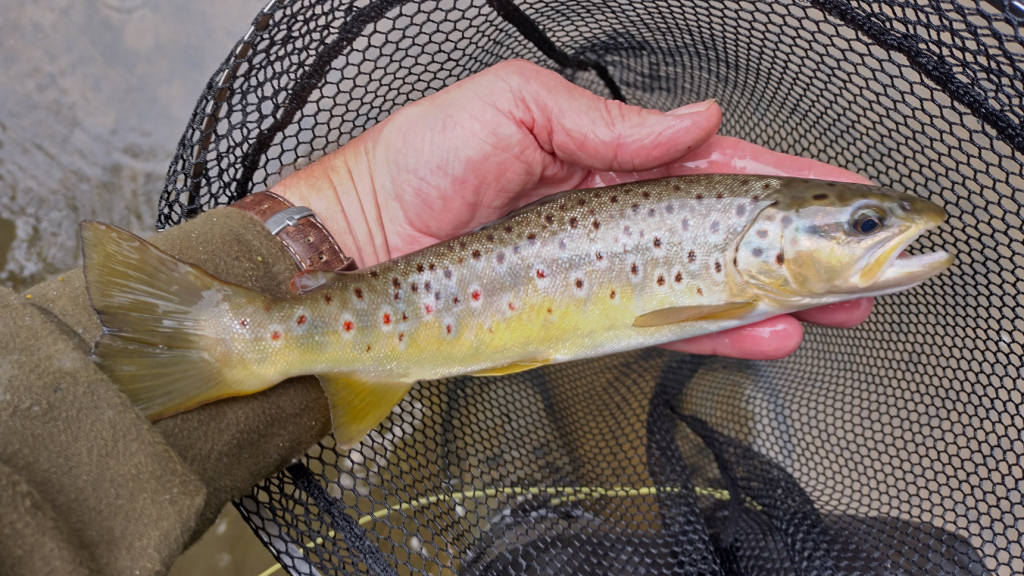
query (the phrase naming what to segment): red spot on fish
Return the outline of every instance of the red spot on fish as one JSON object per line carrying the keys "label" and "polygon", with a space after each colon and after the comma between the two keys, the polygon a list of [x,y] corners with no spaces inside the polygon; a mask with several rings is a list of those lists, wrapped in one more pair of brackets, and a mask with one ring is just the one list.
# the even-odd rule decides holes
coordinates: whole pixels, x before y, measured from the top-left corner
{"label": "red spot on fish", "polygon": [[398,341],[401,342],[404,340],[404,333],[400,333],[398,336]]}
{"label": "red spot on fish", "polygon": [[701,287],[697,287],[696,292],[699,296],[703,296],[703,291]]}
{"label": "red spot on fish", "polygon": [[446,332],[447,334],[451,334],[453,330],[453,328],[451,324],[447,324],[446,327]]}
{"label": "red spot on fish", "polygon": [[347,332],[351,332],[354,328],[354,324],[351,320],[347,320],[343,322],[343,329]]}
{"label": "red spot on fish", "polygon": [[304,314],[299,316],[296,320],[296,324],[301,326],[302,325],[306,323],[307,319],[306,314],[305,316]]}
{"label": "red spot on fish", "polygon": [[677,272],[674,279],[675,282],[678,283],[682,282],[683,278],[682,274],[681,272]]}
{"label": "red spot on fish", "polygon": [[371,351],[371,345],[367,345],[366,350],[367,353]]}
{"label": "red spot on fish", "polygon": [[511,311],[515,311],[516,309],[516,307],[514,303],[512,302],[508,302],[508,309]]}
{"label": "red spot on fish", "polygon": [[402,315],[402,320],[403,322],[408,320],[408,318],[407,313],[403,312]]}
{"label": "red spot on fish", "polygon": [[272,332],[270,336],[272,340],[276,341],[281,339],[280,338],[282,337],[281,332],[275,330],[275,331]]}
{"label": "red spot on fish", "polygon": [[424,304],[424,309],[426,314],[428,315],[432,313],[433,312],[433,308],[432,306],[428,304]]}
{"label": "red spot on fish", "polygon": [[704,195],[702,193],[698,193],[695,195],[695,199],[698,200],[702,200],[704,199]]}
{"label": "red spot on fish", "polygon": [[239,325],[243,328],[247,328],[249,325],[248,319],[244,319],[244,318],[239,321]]}
{"label": "red spot on fish", "polygon": [[553,310],[551,307],[548,307],[546,310],[548,314],[552,314]]}
{"label": "red spot on fish", "polygon": [[361,288],[357,287],[355,288],[354,289],[354,294],[357,299],[363,299],[363,291]]}
{"label": "red spot on fish", "polygon": [[718,199],[720,199],[724,198],[724,194],[723,192],[718,192],[716,195],[717,200]]}
{"label": "red spot on fish", "polygon": [[471,294],[471,298],[475,301],[479,301],[481,297],[481,293],[480,290],[473,290]]}
{"label": "red spot on fish", "polygon": [[325,293],[324,295],[324,299],[325,303],[329,304],[331,303],[333,299],[331,295],[329,293]]}
{"label": "red spot on fish", "polygon": [[583,279],[577,278],[575,280],[575,287],[578,289],[582,289],[584,285]]}
{"label": "red spot on fish", "polygon": [[776,256],[776,260],[777,264],[781,266],[782,265],[784,264],[784,255],[782,252],[778,252]]}
{"label": "red spot on fish", "polygon": [[459,304],[460,300],[457,296],[455,297],[453,297],[452,302],[454,304]]}
{"label": "red spot on fish", "polygon": [[382,321],[384,325],[388,325],[391,324],[391,318],[390,314],[386,313],[382,316]]}
{"label": "red spot on fish", "polygon": [[537,269],[535,273],[537,278],[539,279],[543,279],[547,276],[545,271],[541,269]]}
{"label": "red spot on fish", "polygon": [[614,289],[610,291],[610,299],[615,299],[616,297],[616,292]]}

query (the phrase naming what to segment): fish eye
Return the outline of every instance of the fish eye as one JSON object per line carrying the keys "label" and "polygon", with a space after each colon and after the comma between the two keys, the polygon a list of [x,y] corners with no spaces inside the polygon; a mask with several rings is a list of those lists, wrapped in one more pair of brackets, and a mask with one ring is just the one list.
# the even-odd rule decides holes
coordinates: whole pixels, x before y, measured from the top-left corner
{"label": "fish eye", "polygon": [[877,209],[869,208],[856,213],[850,223],[852,229],[859,234],[864,235],[870,235],[880,230],[884,224],[884,214]]}

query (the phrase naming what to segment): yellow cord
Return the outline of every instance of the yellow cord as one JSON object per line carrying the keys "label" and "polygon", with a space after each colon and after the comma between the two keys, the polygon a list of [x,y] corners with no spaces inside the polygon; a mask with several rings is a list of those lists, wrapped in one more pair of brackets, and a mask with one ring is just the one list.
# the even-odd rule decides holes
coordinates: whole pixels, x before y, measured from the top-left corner
{"label": "yellow cord", "polygon": [[[383,508],[358,518],[358,525],[363,526],[386,517],[393,513],[419,509],[425,506],[447,501],[459,501],[481,497],[503,495],[507,496],[536,495],[549,495],[558,497],[551,500],[551,505],[557,505],[563,502],[571,502],[588,498],[607,497],[647,496],[662,493],[678,492],[681,488],[669,487],[642,487],[638,488],[624,487],[605,488],[601,487],[568,487],[510,487],[463,491],[450,494],[436,494],[422,497],[410,502],[403,503],[396,508]],[[730,500],[728,490],[697,486],[694,491],[700,496],[707,496],[724,501]],[[282,569],[281,564],[277,563],[261,573],[257,576],[269,576]],[[304,547],[312,548],[323,543],[323,537],[317,537],[316,541],[307,542]],[[753,509],[760,510],[760,506],[748,498],[747,502]],[[326,534],[330,538],[334,538],[335,532],[331,530]]]}

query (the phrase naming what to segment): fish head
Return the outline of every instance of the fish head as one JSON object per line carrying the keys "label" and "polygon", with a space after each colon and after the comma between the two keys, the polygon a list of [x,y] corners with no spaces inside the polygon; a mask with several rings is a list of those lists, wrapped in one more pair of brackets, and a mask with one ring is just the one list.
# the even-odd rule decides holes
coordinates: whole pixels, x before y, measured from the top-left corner
{"label": "fish head", "polygon": [[923,233],[940,225],[946,217],[945,210],[928,200],[883,187],[844,183],[794,179],[784,181],[765,201],[737,244],[734,261],[738,277],[758,291],[785,300],[801,299],[818,302],[838,301],[855,296],[879,295],[911,287],[949,267],[954,257],[944,251],[908,256],[903,250]]}

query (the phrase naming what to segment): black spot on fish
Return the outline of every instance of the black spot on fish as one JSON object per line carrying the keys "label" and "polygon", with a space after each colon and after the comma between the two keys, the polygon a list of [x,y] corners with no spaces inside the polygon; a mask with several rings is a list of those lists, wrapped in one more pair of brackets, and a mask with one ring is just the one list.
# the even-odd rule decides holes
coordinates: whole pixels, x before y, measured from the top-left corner
{"label": "black spot on fish", "polygon": [[656,213],[656,211],[654,208],[650,208],[647,213],[648,217],[654,217]]}
{"label": "black spot on fish", "polygon": [[460,240],[458,243],[460,249],[465,249],[467,246],[466,242],[464,240]]}
{"label": "black spot on fish", "polygon": [[697,295],[699,296],[703,296],[703,291],[701,287],[697,287],[696,290]]}
{"label": "black spot on fish", "polygon": [[792,224],[792,218],[788,215],[782,217],[781,222],[781,223],[784,229]]}
{"label": "black spot on fish", "polygon": [[441,295],[440,291],[436,291],[434,295],[435,301],[440,301],[441,299]]}
{"label": "black spot on fish", "polygon": [[684,232],[688,231],[689,227],[689,222],[687,218],[683,218],[681,221],[681,225],[682,229]]}
{"label": "black spot on fish", "polygon": [[355,287],[353,291],[356,298],[361,300],[362,298],[363,300],[363,292],[362,288],[358,287]]}
{"label": "black spot on fish", "polygon": [[411,291],[415,293],[418,292],[418,284],[414,282],[412,283],[411,284]]}
{"label": "black spot on fish", "polygon": [[645,199],[650,199],[651,196],[649,191],[645,190],[643,191],[642,192],[642,197]]}
{"label": "black spot on fish", "polygon": [[417,272],[419,273],[423,273],[425,270],[425,268],[423,264],[422,263],[418,263],[416,267]]}
{"label": "black spot on fish", "polygon": [[569,223],[570,227],[575,229],[578,225],[578,219],[574,216],[569,218]]}
{"label": "black spot on fish", "polygon": [[452,275],[452,271],[448,268],[444,268],[446,269],[443,272],[444,278],[449,279],[451,279]]}
{"label": "black spot on fish", "polygon": [[826,184],[824,184],[828,187],[833,188],[837,185],[836,184],[835,182],[826,182]]}
{"label": "black spot on fish", "polygon": [[677,272],[673,280],[677,283],[681,283],[683,279],[683,276],[681,272]]}
{"label": "black spot on fish", "polygon": [[718,199],[720,199],[724,198],[724,194],[723,192],[718,192],[716,195],[717,200]]}
{"label": "black spot on fish", "polygon": [[460,303],[460,299],[456,296],[452,298],[452,302],[454,305],[458,305]]}
{"label": "black spot on fish", "polygon": [[510,234],[512,233],[513,229],[513,228],[510,224],[506,224],[504,227],[504,232]]}
{"label": "black spot on fish", "polygon": [[776,257],[776,261],[779,266],[780,264],[780,266],[784,264],[784,255],[781,251],[777,253]]}
{"label": "black spot on fish", "polygon": [[633,262],[631,265],[630,271],[632,275],[638,275],[638,266],[636,262]]}
{"label": "black spot on fish", "polygon": [[392,280],[393,287],[397,289],[399,289],[401,286],[399,279],[395,276]]}
{"label": "black spot on fish", "polygon": [[764,239],[768,237],[768,231],[764,229],[759,229],[756,233],[758,237],[759,238]]}
{"label": "black spot on fish", "polygon": [[639,204],[635,203],[631,205],[631,209],[634,214],[639,211]]}
{"label": "black spot on fish", "polygon": [[532,232],[528,234],[527,233],[526,239],[531,242],[535,242],[536,240],[536,234]]}
{"label": "black spot on fish", "polygon": [[658,286],[664,286],[665,282],[665,280],[664,275],[659,275],[657,278],[656,282]]}
{"label": "black spot on fish", "polygon": [[704,198],[704,194],[702,193],[698,193],[695,195],[695,199],[698,200],[703,200]]}
{"label": "black spot on fish", "polygon": [[710,231],[713,233],[718,233],[720,229],[720,225],[718,221],[716,220],[711,223],[710,227]]}
{"label": "black spot on fish", "polygon": [[596,252],[595,255],[595,259],[600,262],[601,261],[604,259],[603,254],[600,252]]}
{"label": "black spot on fish", "polygon": [[554,220],[554,216],[551,214],[547,214],[544,216],[544,220],[548,225],[553,224]]}
{"label": "black spot on fish", "polygon": [[739,205],[738,205],[736,209],[736,213],[737,217],[744,217],[746,214],[747,208],[745,205],[741,204]]}
{"label": "black spot on fish", "polygon": [[473,259],[478,259],[482,256],[480,250],[473,250],[471,255]]}
{"label": "black spot on fish", "polygon": [[610,292],[610,299],[615,299],[616,297],[616,292],[613,288]]}
{"label": "black spot on fish", "polygon": [[378,271],[372,270],[369,273],[370,277],[373,278],[377,278],[379,275]]}
{"label": "black spot on fish", "polygon": [[567,245],[564,239],[560,239],[559,244],[559,248],[562,252],[563,251],[567,250]]}
{"label": "black spot on fish", "polygon": [[434,271],[435,269],[435,264],[433,263],[429,263],[428,266],[428,270],[430,271]]}
{"label": "black spot on fish", "polygon": [[575,281],[575,287],[578,289],[582,289],[584,285],[584,281],[580,278],[576,278]]}
{"label": "black spot on fish", "polygon": [[673,191],[678,192],[682,191],[681,190],[681,186],[677,183],[675,184],[673,184],[672,187]]}
{"label": "black spot on fish", "polygon": [[673,204],[669,204],[665,206],[665,210],[666,214],[670,214],[670,215],[674,213],[675,208]]}
{"label": "black spot on fish", "polygon": [[660,239],[661,238],[655,237],[653,240],[653,244],[654,248],[661,248],[662,243]]}
{"label": "black spot on fish", "polygon": [[579,198],[577,203],[578,203],[579,206],[583,206],[586,205],[586,198],[582,197],[580,198]]}
{"label": "black spot on fish", "polygon": [[625,225],[623,229],[624,234],[627,236],[632,236],[632,233],[631,228],[629,225]]}
{"label": "black spot on fish", "polygon": [[598,230],[599,229],[601,225],[599,221],[600,220],[594,219],[592,223],[593,228],[596,230]]}
{"label": "black spot on fish", "polygon": [[824,193],[819,193],[812,196],[812,199],[818,201],[823,201],[828,199],[828,194]]}
{"label": "black spot on fish", "polygon": [[693,263],[696,262],[696,255],[694,250],[690,250],[687,255],[687,259],[689,263]]}
{"label": "black spot on fish", "polygon": [[613,204],[618,202],[618,197],[615,195],[613,195],[609,197],[609,203],[611,203]]}
{"label": "black spot on fish", "polygon": [[722,265],[719,261],[715,261],[714,264],[714,268],[716,273],[721,273],[722,269]]}
{"label": "black spot on fish", "polygon": [[504,252],[498,252],[495,257],[497,263],[499,264],[503,264],[505,260],[506,257]]}
{"label": "black spot on fish", "polygon": [[752,249],[752,253],[753,257],[757,258],[761,258],[763,254],[763,250],[761,248],[757,247]]}
{"label": "black spot on fish", "polygon": [[486,236],[486,240],[489,242],[493,242],[495,241],[495,237],[494,234],[487,234]]}
{"label": "black spot on fish", "polygon": [[432,288],[431,280],[427,280],[424,284],[424,290],[428,292],[430,292]]}

